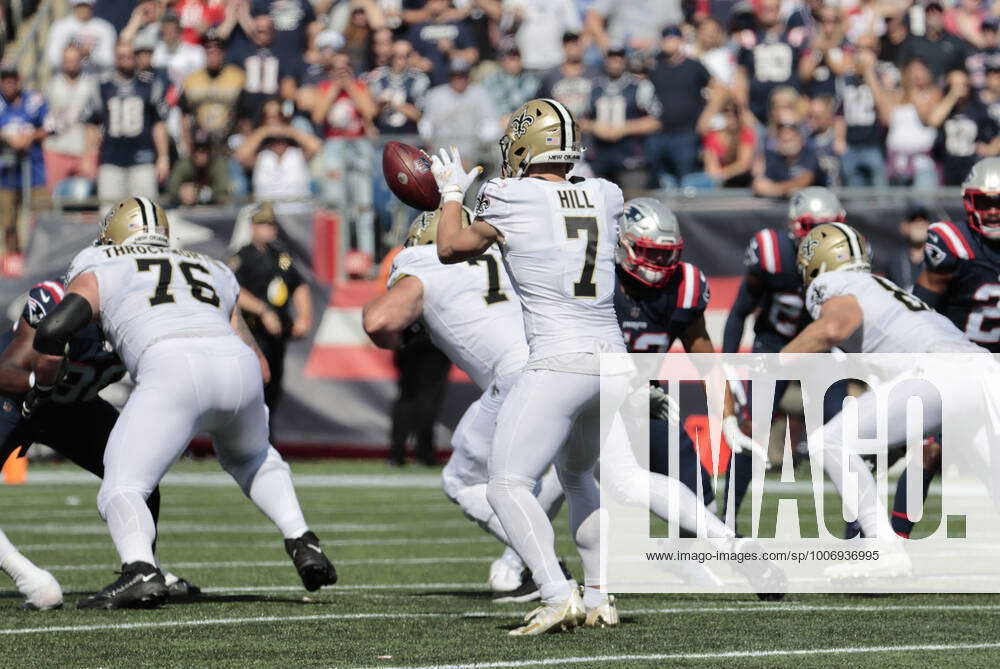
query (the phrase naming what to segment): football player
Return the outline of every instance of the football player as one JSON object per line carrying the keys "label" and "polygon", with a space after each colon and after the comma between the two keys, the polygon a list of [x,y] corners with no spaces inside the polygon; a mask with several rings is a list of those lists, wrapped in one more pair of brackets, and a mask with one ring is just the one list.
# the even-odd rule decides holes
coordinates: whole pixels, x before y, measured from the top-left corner
{"label": "football player", "polygon": [[61,587],[51,573],[34,565],[30,560],[18,551],[16,547],[0,529],[0,569],[10,577],[19,591],[26,598],[20,607],[25,610],[48,610],[61,608],[63,601]]}
{"label": "football player", "polygon": [[308,591],[336,582],[336,572],[303,519],[287,465],[268,442],[268,415],[263,399],[262,366],[235,308],[239,287],[234,275],[224,264],[201,254],[169,247],[169,223],[160,205],[140,196],[120,202],[102,220],[98,245],[79,252],[68,269],[66,296],[40,324],[34,338],[34,380],[23,404],[29,415],[52,399],[65,358],[66,345],[90,324],[98,322],[136,384],[108,440],[105,455],[105,473],[97,503],[123,563],[120,578],[96,594],[78,602],[81,609],[109,609],[159,606],[167,595],[164,579],[153,558],[155,527],[145,501],[196,433],[207,432],[212,438],[220,463],[247,495],[283,533],[286,549]]}
{"label": "football player", "polygon": [[[538,589],[509,540],[487,500],[487,461],[498,411],[528,357],[521,312],[498,250],[492,246],[482,255],[459,264],[445,265],[438,260],[435,244],[440,211],[423,213],[413,221],[403,250],[394,258],[387,292],[364,306],[363,326],[374,343],[384,348],[399,348],[415,329],[425,326],[432,341],[484,392],[467,410],[457,425],[452,440],[453,453],[441,476],[445,494],[472,520],[509,547],[502,557],[491,565],[489,582],[496,602],[525,601],[538,598]],[[541,505],[552,519],[561,507],[562,489],[554,470],[549,469],[536,490]],[[463,223],[471,223],[470,211],[463,209]]]}
{"label": "football player", "polygon": [[[801,240],[815,226],[822,223],[846,221],[846,213],[836,195],[824,187],[809,187],[794,193],[789,204],[786,230],[764,229],[754,235],[745,252],[744,261],[747,271],[725,325],[723,353],[738,352],[743,335],[746,317],[755,312],[753,353],[776,353],[798,333],[809,319],[804,309],[802,282],[796,268],[796,254]],[[751,480],[751,464],[748,451],[733,458],[727,480],[726,501],[732,493],[733,509],[726,508],[727,515],[735,519]],[[831,405],[826,411],[835,413],[839,408],[832,405],[834,395],[841,401],[844,393],[829,393]],[[787,385],[783,384],[774,393],[775,410]]]}
{"label": "football player", "polygon": [[[472,224],[462,228],[462,200],[482,168],[465,171],[456,148],[432,158],[432,171],[442,194],[443,208],[436,247],[442,263],[456,263],[477,257],[498,241],[522,308],[529,351],[527,366],[515,382],[498,414],[497,428],[489,458],[487,496],[511,542],[540,585],[542,605],[527,615],[524,625],[511,631],[512,635],[533,635],[576,626],[581,619],[587,627],[617,625],[618,615],[600,577],[600,511],[595,468],[603,442],[612,447],[602,472],[613,472],[616,480],[601,482],[618,495],[638,500],[646,494],[655,508],[652,479],[641,477],[624,433],[607,440],[601,429],[619,427],[614,399],[625,396],[634,367],[623,362],[618,369],[599,364],[601,352],[626,352],[614,309],[616,227],[625,204],[619,187],[602,179],[568,178],[568,172],[582,157],[579,127],[563,105],[550,99],[534,99],[514,112],[500,141],[502,178],[489,180],[480,191]],[[532,491],[551,463],[555,464],[569,504],[569,528],[583,559],[585,586],[582,600],[575,583],[564,576],[557,561],[552,525]],[[671,493],[694,500],[687,509],[713,519],[687,489],[666,477],[660,477]],[[632,466],[618,466],[630,457]]]}
{"label": "football player", "polygon": [[[104,455],[106,444],[118,417],[118,410],[98,395],[101,390],[124,377],[125,368],[97,325],[91,324],[76,334],[69,343],[66,361],[49,403],[27,417],[20,412],[21,398],[30,390],[32,365],[35,354],[33,347],[36,331],[42,321],[63,299],[66,290],[60,279],[40,282],[30,289],[20,318],[11,331],[0,338],[0,403],[13,410],[0,412],[0,461],[5,461],[10,453],[20,448],[22,457],[33,442],[44,443],[79,466],[100,478],[104,477]],[[201,592],[199,588],[169,572],[164,572],[165,581],[170,597],[195,597]],[[157,486],[146,501],[155,526],[159,516],[160,496]]]}
{"label": "football player", "polygon": [[[870,274],[870,252],[865,239],[847,224],[835,223],[814,227],[798,249],[797,264],[806,288],[806,305],[814,321],[782,349],[783,353],[822,353],[836,347],[848,353],[956,353],[987,354],[986,350],[969,341],[955,325],[913,294],[906,292],[885,278]],[[978,381],[991,374],[994,380],[1000,369],[991,360],[975,355],[955,358],[949,365],[946,385],[929,392],[923,383],[905,397],[921,396],[924,434],[939,434],[942,416],[938,398],[947,395],[958,413],[980,423],[984,414],[980,398],[986,392]],[[873,477],[856,453],[846,453],[841,443],[843,414],[839,414],[821,428],[823,432],[810,442],[823,444],[824,467],[838,489],[843,490],[844,456],[851,460],[850,470],[857,474],[860,498],[858,521],[867,537],[895,537],[888,515],[881,511]],[[890,449],[906,443],[906,401],[890,404],[886,438]],[[863,573],[906,573],[910,564],[904,553],[884,555],[874,569],[866,568]],[[858,398],[857,415],[868,422],[877,419],[875,392],[867,392]],[[827,571],[832,575],[850,576],[859,566],[848,562]],[[859,434],[873,434],[875,424],[862,425]]]}
{"label": "football player", "polygon": [[[912,291],[915,296],[950,319],[973,342],[994,353],[1000,352],[1000,285],[996,282],[1000,271],[1000,158],[985,158],[974,165],[962,186],[962,199],[967,215],[966,221],[932,223],[929,229],[925,250],[925,263]],[[907,475],[899,477],[893,505],[892,521],[894,529],[900,536],[909,537],[915,524],[907,514]],[[926,499],[930,485],[940,468],[940,443],[929,439],[924,445],[922,465],[922,496]]]}

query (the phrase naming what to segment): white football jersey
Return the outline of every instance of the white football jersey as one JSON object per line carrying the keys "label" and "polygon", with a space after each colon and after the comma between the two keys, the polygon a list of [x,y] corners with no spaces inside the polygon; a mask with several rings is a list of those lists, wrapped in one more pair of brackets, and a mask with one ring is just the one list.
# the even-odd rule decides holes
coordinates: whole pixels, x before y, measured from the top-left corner
{"label": "white football jersey", "polygon": [[93,273],[98,280],[100,300],[100,323],[107,338],[133,376],[137,373],[139,359],[146,348],[157,341],[171,338],[224,336],[234,334],[229,319],[241,289],[234,275],[226,265],[212,258],[192,251],[145,245],[92,246],[80,252],[72,261],[67,277],[67,283],[83,273]]}
{"label": "white football jersey", "polygon": [[903,290],[887,279],[866,272],[846,271],[830,271],[822,274],[812,281],[806,293],[806,305],[813,319],[819,319],[823,302],[840,295],[854,295],[863,312],[863,323],[859,341],[857,333],[838,347],[849,353],[900,353],[983,352],[981,348],[967,340],[964,335],[949,319],[935,311],[914,295]]}
{"label": "white football jersey", "polygon": [[502,235],[503,257],[521,302],[531,362],[568,354],[626,351],[614,309],[615,269],[614,251],[617,243],[618,219],[624,207],[623,193],[617,186],[603,179],[578,179],[562,182],[553,182],[531,177],[516,179],[492,179],[482,187],[474,215],[496,228]]}
{"label": "white football jersey", "polygon": [[433,342],[484,391],[495,376],[517,372],[524,368],[528,355],[520,306],[498,251],[492,246],[482,257],[447,266],[439,261],[435,244],[405,248],[395,257],[388,282],[390,286],[405,276],[413,276],[421,281],[423,288],[423,317]]}

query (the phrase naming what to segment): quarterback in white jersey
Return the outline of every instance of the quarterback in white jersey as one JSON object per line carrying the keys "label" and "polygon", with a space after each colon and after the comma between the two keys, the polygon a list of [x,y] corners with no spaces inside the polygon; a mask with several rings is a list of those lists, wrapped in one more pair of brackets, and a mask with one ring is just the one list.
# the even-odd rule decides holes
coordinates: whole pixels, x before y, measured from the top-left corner
{"label": "quarterback in white jersey", "polygon": [[240,288],[227,266],[204,255],[169,247],[169,225],[162,209],[146,198],[130,198],[112,208],[102,222],[98,245],[80,252],[70,266],[65,299],[39,325],[34,341],[37,357],[32,385],[24,404],[27,413],[50,398],[62,364],[66,341],[90,322],[98,321],[136,383],[108,441],[104,462],[106,471],[97,500],[123,564],[121,579],[79,603],[81,608],[153,607],[163,602],[167,588],[151,553],[156,530],[144,500],[197,433],[207,432],[212,438],[220,462],[250,498],[281,530],[289,553],[307,589],[314,590],[336,580],[336,573],[304,521],[286,464],[268,442],[268,415],[263,400],[262,365],[248,332],[236,333],[242,322],[235,307]]}
{"label": "quarterback in white jersey", "polygon": [[[364,306],[363,325],[375,344],[385,348],[398,348],[421,318],[433,343],[473,380],[484,393],[465,411],[452,437],[453,454],[441,475],[444,492],[468,517],[509,546],[508,538],[486,498],[487,462],[498,413],[514,381],[523,369],[528,356],[520,307],[495,246],[480,256],[452,266],[440,263],[434,243],[440,211],[423,213],[413,221],[404,249],[394,258],[387,292]],[[490,568],[490,583],[496,601],[526,601],[539,595],[517,552],[509,548]],[[563,492],[553,469],[542,478],[537,491],[541,504],[552,517],[558,512]]]}
{"label": "quarterback in white jersey", "polygon": [[[949,397],[960,411],[972,412],[968,419],[982,423],[981,410],[985,378],[1000,375],[1000,367],[989,356],[986,350],[968,341],[952,322],[888,280],[871,274],[868,246],[863,237],[847,224],[831,223],[817,226],[804,238],[798,252],[798,265],[806,287],[806,304],[814,321],[781,351],[789,353],[817,353],[837,348],[846,352],[877,353],[941,353],[970,354],[949,360],[950,375],[946,384],[924,398],[927,386],[914,386],[914,393],[921,396],[924,435],[939,434],[942,422],[941,405],[935,399],[936,393]],[[887,515],[879,505],[873,477],[855,453],[846,454],[859,478],[859,521],[866,537],[895,537]],[[810,444],[823,443],[824,468],[840,490],[843,485],[842,421],[843,411],[823,427],[822,440],[810,438]],[[889,449],[906,443],[906,401],[888,405],[887,438]],[[875,392],[867,392],[858,398],[857,416],[873,421],[877,419]],[[907,571],[910,565],[901,554],[898,560],[880,560],[877,569],[882,572]],[[830,571],[835,575],[850,575],[856,565],[846,564]],[[861,433],[874,434],[875,423],[861,427]],[[871,574],[870,566],[866,566],[863,573]]]}
{"label": "quarterback in white jersey", "polygon": [[[439,259],[447,263],[463,262],[498,242],[523,310],[529,353],[528,367],[516,382],[500,412],[489,464],[488,499],[514,546],[530,568],[540,588],[543,606],[528,615],[525,625],[510,632],[515,635],[538,634],[554,628],[574,627],[580,619],[597,626],[617,624],[617,614],[601,585],[599,495],[593,475],[602,442],[601,427],[610,425],[614,414],[601,417],[600,352],[625,352],[613,305],[617,220],[625,204],[619,187],[600,179],[566,179],[570,168],[582,155],[579,128],[566,108],[554,99],[530,100],[512,115],[500,144],[503,178],[489,181],[481,193],[471,227],[461,226],[461,201],[481,168],[465,172],[456,149],[432,158],[432,169],[444,201],[437,243]],[[532,492],[537,481],[554,461],[569,504],[570,530],[583,559],[586,588],[582,602],[575,583],[565,578],[557,563],[552,525]],[[609,381],[624,396],[630,369]],[[563,447],[571,433],[580,436]]]}

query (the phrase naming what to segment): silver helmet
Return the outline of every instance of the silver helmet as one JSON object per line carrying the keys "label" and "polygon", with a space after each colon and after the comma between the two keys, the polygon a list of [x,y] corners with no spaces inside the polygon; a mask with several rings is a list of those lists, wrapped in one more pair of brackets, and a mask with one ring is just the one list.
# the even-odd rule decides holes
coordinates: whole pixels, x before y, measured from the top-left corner
{"label": "silver helmet", "polygon": [[623,270],[641,283],[654,287],[661,287],[667,283],[676,269],[684,244],[678,220],[673,212],[662,203],[652,198],[643,197],[633,199],[625,203],[619,226],[619,239],[616,251],[616,261]]}
{"label": "silver helmet", "polygon": [[788,212],[788,220],[789,228],[793,234],[800,238],[805,237],[814,226],[823,223],[846,222],[846,213],[837,196],[827,188],[821,187],[808,187],[794,193],[790,200]]}
{"label": "silver helmet", "polygon": [[1000,238],[1000,158],[986,158],[977,162],[972,168],[962,185],[962,194],[963,204],[967,213],[970,228],[987,238],[994,239]]}

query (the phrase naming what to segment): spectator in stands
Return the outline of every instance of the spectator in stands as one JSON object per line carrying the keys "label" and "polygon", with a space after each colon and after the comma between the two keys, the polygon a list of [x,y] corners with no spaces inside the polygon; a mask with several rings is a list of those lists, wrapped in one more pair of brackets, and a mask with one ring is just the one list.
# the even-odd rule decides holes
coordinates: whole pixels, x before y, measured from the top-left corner
{"label": "spectator in stands", "polygon": [[626,2],[619,0],[595,0],[590,6],[586,15],[586,28],[602,52],[606,53],[612,44],[623,45],[631,50],[655,49],[664,28],[671,25],[680,25],[685,21],[680,0],[630,0]]}
{"label": "spectator in stands", "polygon": [[307,35],[310,24],[316,23],[316,14],[310,0],[254,0],[252,10],[255,15],[266,15],[270,17],[274,32],[272,50],[279,60],[288,67],[301,64],[308,42]]}
{"label": "spectator in stands", "polygon": [[327,79],[318,85],[316,103],[312,111],[312,122],[325,140],[322,157],[322,175],[320,182],[323,199],[337,210],[346,224],[354,229],[356,242],[354,247],[374,258],[375,252],[374,214],[372,209],[374,148],[369,134],[378,109],[364,81],[355,75],[346,52],[334,52],[329,59]]}
{"label": "spectator in stands", "polygon": [[590,100],[590,96],[594,81],[600,76],[599,70],[583,63],[584,50],[579,33],[567,32],[562,36],[564,60],[561,65],[548,73],[543,77],[539,86],[538,96],[558,100],[577,118],[583,114]]}
{"label": "spectator in stands", "polygon": [[308,163],[322,148],[322,141],[314,135],[303,131],[290,124],[282,109],[282,102],[276,98],[264,103],[261,112],[261,125],[249,135],[236,151],[235,156],[245,168],[253,170],[252,182],[254,195],[257,200],[305,200],[311,197],[310,172]]}
{"label": "spectator in stands", "polygon": [[965,68],[970,76],[970,83],[977,92],[985,86],[986,72],[988,68],[1000,66],[1000,19],[992,15],[983,20],[981,31],[982,37],[981,48],[970,51],[965,60]]}
{"label": "spectator in stands", "polygon": [[180,25],[182,29],[182,39],[187,43],[197,45],[202,43],[203,38],[208,32],[222,23],[226,14],[226,0],[179,0],[174,9],[180,20]]}
{"label": "spectator in stands", "polygon": [[779,16],[780,0],[761,0],[756,6],[756,18],[757,30],[753,33],[744,33],[740,40],[741,46],[737,55],[738,69],[733,86],[740,100],[748,102],[750,109],[762,124],[768,123],[767,105],[771,92],[779,86],[790,86],[798,91],[800,84],[796,65],[800,60],[800,48],[789,43]]}
{"label": "spectator in stands", "polygon": [[251,0],[227,0],[226,5],[226,13],[222,23],[217,27],[217,32],[226,44],[227,61],[244,66],[245,59],[254,54],[256,50],[255,37],[256,29],[255,24],[251,11]]}
{"label": "spectator in stands", "polygon": [[375,123],[379,132],[384,135],[417,135],[417,125],[421,118],[425,95],[429,87],[429,80],[426,75],[410,65],[413,52],[412,45],[404,39],[392,43],[390,64],[377,68],[368,75],[368,88],[377,107]]}
{"label": "spectator in stands", "polygon": [[522,55],[524,68],[538,76],[558,66],[563,61],[563,51],[560,47],[560,39],[567,33],[579,33],[582,29],[579,11],[575,0],[506,0],[503,3],[504,21],[510,23],[517,49]]}
{"label": "spectator in stands", "polygon": [[371,45],[372,59],[372,70],[390,65],[392,54],[392,49],[395,39],[392,30],[387,28],[383,28],[373,32]]}
{"label": "spectator in stands", "polygon": [[986,71],[985,80],[985,86],[979,93],[980,99],[987,108],[988,112],[995,123],[1000,124],[1000,64],[996,64],[988,67]]}
{"label": "spectator in stands", "polygon": [[726,92],[712,98],[699,122],[703,133],[703,157],[705,174],[715,185],[723,187],[750,187],[756,147],[755,119],[746,107],[741,107],[738,101]]}
{"label": "spectator in stands", "polygon": [[176,86],[180,86],[189,74],[205,68],[206,56],[203,46],[183,41],[179,18],[174,12],[167,12],[160,21],[160,39],[153,52],[152,61],[153,67],[165,69],[170,83]]}
{"label": "spectator in stands", "polygon": [[727,43],[726,35],[720,23],[712,17],[706,17],[698,24],[694,49],[694,54],[705,67],[711,76],[727,87],[732,85],[736,69],[732,50]]}
{"label": "spectator in stands", "polygon": [[803,133],[798,120],[788,115],[780,114],[771,120],[763,154],[758,156],[755,164],[752,188],[755,194],[766,197],[785,197],[798,190],[815,184],[819,173],[819,167],[815,152]]}
{"label": "spectator in stands", "polygon": [[943,185],[960,185],[976,162],[982,157],[995,156],[1000,150],[999,129],[983,103],[973,94],[967,73],[961,70],[954,70],[948,74],[946,93],[928,116],[927,125],[938,130],[936,153],[942,169]]}
{"label": "spectator in stands", "polygon": [[94,16],[93,8],[94,0],[71,0],[72,10],[71,14],[54,22],[49,31],[46,47],[46,60],[50,67],[57,69],[61,67],[64,49],[68,46],[75,46],[79,48],[84,58],[84,67],[87,72],[98,74],[109,70],[114,63],[115,29],[105,20]]}
{"label": "spectator in stands", "polygon": [[841,90],[840,109],[837,118],[837,149],[840,154],[843,184],[847,186],[854,187],[870,186],[885,187],[888,183],[885,166],[885,157],[881,147],[884,127],[880,120],[872,92],[866,81],[864,72],[870,67],[874,68],[877,63],[875,52],[877,43],[873,35],[867,34],[858,38],[857,51],[847,52],[845,74]]}
{"label": "spectator in stands", "polygon": [[146,73],[137,73],[135,56],[132,46],[126,42],[120,42],[115,49],[116,70],[113,75],[99,85],[99,103],[88,121],[93,125],[101,126],[103,133],[98,160],[98,196],[104,209],[129,196],[142,196],[155,199],[158,193],[158,183],[166,180],[170,172],[168,136],[164,121],[165,113],[162,88],[157,79]]}
{"label": "spectator in stands", "polygon": [[918,189],[935,188],[938,184],[937,170],[931,155],[937,135],[935,128],[927,126],[926,121],[941,98],[941,92],[934,83],[930,69],[923,61],[916,59],[909,61],[904,67],[901,79],[901,91],[891,91],[884,88],[876,70],[874,57],[861,52],[858,56],[858,66],[863,73],[865,82],[872,93],[880,120],[888,129],[886,141],[888,177],[893,185],[912,185]]}
{"label": "spectator in stands", "polygon": [[962,39],[946,32],[944,24],[944,15],[942,6],[937,0],[933,0],[924,7],[925,21],[925,35],[909,35],[902,44],[897,55],[897,66],[902,67],[914,59],[920,59],[928,66],[934,79],[938,79],[953,69],[962,69],[967,53],[967,46]]}
{"label": "spectator in stands", "polygon": [[220,204],[226,204],[230,199],[230,170],[227,159],[219,153],[206,134],[198,133],[193,139],[189,155],[180,158],[171,173],[167,190],[170,202],[174,205],[186,206]]}
{"label": "spectator in stands", "polygon": [[96,179],[96,135],[84,124],[97,103],[97,80],[82,71],[82,53],[75,47],[67,47],[64,52],[61,70],[49,81],[46,91],[51,134],[44,142],[44,158],[47,182],[51,190],[66,178],[78,176],[92,180]]}
{"label": "spectator in stands", "polygon": [[698,121],[705,107],[706,92],[711,87],[717,87],[706,69],[699,61],[688,58],[683,51],[683,40],[680,28],[676,26],[669,26],[663,30],[660,55],[650,76],[657,98],[668,103],[662,105],[659,119],[660,131],[649,139],[648,146],[653,184],[657,186],[671,187],[683,182],[686,176],[699,171],[700,138],[697,129]]}
{"label": "spectator in stands", "polygon": [[182,126],[183,145],[186,149],[192,146],[191,139],[196,132],[203,133],[216,148],[224,147],[235,127],[237,111],[245,83],[245,75],[239,66],[225,63],[224,43],[217,34],[211,31],[206,34],[205,47],[206,67],[191,74],[184,80],[179,105],[183,115]]}
{"label": "spectator in stands", "polygon": [[313,325],[313,305],[309,286],[295,266],[292,258],[279,241],[279,229],[274,206],[266,201],[256,209],[251,217],[252,241],[229,260],[229,265],[233,270],[241,287],[238,303],[248,326],[270,367],[271,379],[264,389],[265,401],[272,414],[271,426],[283,393],[282,385],[286,347],[288,339],[300,339],[308,335]]}
{"label": "spectator in stands", "polygon": [[879,39],[879,47],[877,52],[880,60],[889,63],[897,64],[901,63],[901,52],[910,35],[905,11],[901,10],[886,16],[886,29]]}
{"label": "spectator in stands", "polygon": [[[18,212],[22,206],[28,206],[33,213],[46,210],[50,202],[49,192],[46,187],[42,143],[48,134],[45,124],[48,111],[46,101],[40,93],[22,89],[19,71],[12,64],[0,64],[0,232],[2,236],[0,254],[19,254],[21,250],[18,232]],[[28,203],[22,200],[26,178],[30,189]]]}
{"label": "spectator in stands", "polygon": [[493,100],[493,107],[500,116],[501,124],[506,125],[509,115],[529,100],[534,98],[538,88],[539,80],[534,71],[524,70],[522,55],[515,43],[502,45],[499,51],[499,67],[481,80],[481,84]]}
{"label": "spectator in stands", "polygon": [[925,249],[931,217],[930,213],[924,206],[917,204],[912,204],[908,206],[903,219],[899,225],[899,230],[906,245],[890,258],[886,273],[887,278],[905,291],[911,291],[923,267],[925,255]]}
{"label": "spectator in stands", "polygon": [[948,9],[944,16],[945,29],[951,34],[961,39],[974,49],[982,48],[985,44],[982,32],[982,24],[987,13],[983,6],[982,0],[959,0]]}
{"label": "spectator in stands", "polygon": [[457,60],[462,60],[471,66],[478,61],[478,51],[473,45],[469,28],[462,22],[449,19],[450,0],[428,0],[423,8],[428,18],[423,22],[411,26],[407,34],[407,38],[422,58],[418,67],[428,75],[433,86],[445,85],[450,80],[450,63]]}
{"label": "spectator in stands", "polygon": [[478,83],[470,83],[470,63],[457,59],[451,63],[448,83],[431,89],[426,97],[423,117],[418,125],[420,135],[424,142],[435,151],[443,147],[457,146],[468,165],[483,164],[495,159],[493,146],[485,151],[484,142],[491,142],[500,136],[499,117],[487,92]]}
{"label": "spectator in stands", "polygon": [[374,46],[373,39],[376,33],[384,28],[385,24],[384,17],[378,5],[372,0],[354,1],[349,22],[342,32],[346,43],[345,50],[349,56],[352,68],[357,72],[366,72],[374,68],[374,64],[372,59]]}
{"label": "spectator in stands", "polygon": [[817,16],[818,26],[806,48],[801,52],[801,59],[798,64],[799,76],[805,90],[810,97],[825,95],[833,96],[837,94],[837,80],[844,75],[846,67],[846,52],[850,47],[845,38],[843,24],[839,9],[828,4],[819,8]]}
{"label": "spectator in stands", "polygon": [[257,116],[265,102],[277,96],[283,101],[287,101],[284,112],[290,116],[293,101],[296,96],[297,78],[301,70],[301,54],[296,58],[282,58],[272,49],[275,38],[274,22],[269,14],[262,14],[253,18],[253,39],[255,47],[254,51],[242,61],[242,68],[245,74],[242,107],[238,114],[240,118],[251,119]]}
{"label": "spectator in stands", "polygon": [[165,13],[164,6],[154,0],[145,0],[136,4],[127,23],[122,29],[118,36],[118,42],[130,42],[137,51],[138,43],[149,44],[154,51],[160,40],[160,20]]}
{"label": "spectator in stands", "polygon": [[660,130],[661,105],[653,85],[649,80],[636,78],[633,74],[626,72],[626,55],[624,47],[611,46],[605,58],[605,75],[599,79],[592,90],[590,104],[580,121],[581,129],[594,137],[586,161],[596,176],[609,179],[621,187],[627,199],[645,188],[649,179],[646,162],[645,139]]}
{"label": "spectator in stands", "polygon": [[808,114],[806,122],[809,134],[809,139],[814,148],[819,166],[819,172],[816,179],[817,184],[829,187],[838,187],[842,186],[840,158],[839,157],[843,147],[837,142],[836,117],[837,102],[835,97],[830,94],[824,94],[812,98],[808,104]]}
{"label": "spectator in stands", "polygon": [[855,44],[862,36],[869,35],[879,37],[885,34],[887,29],[886,18],[905,9],[898,3],[888,2],[881,2],[877,0],[861,0],[856,7],[846,10],[846,34],[849,41]]}

